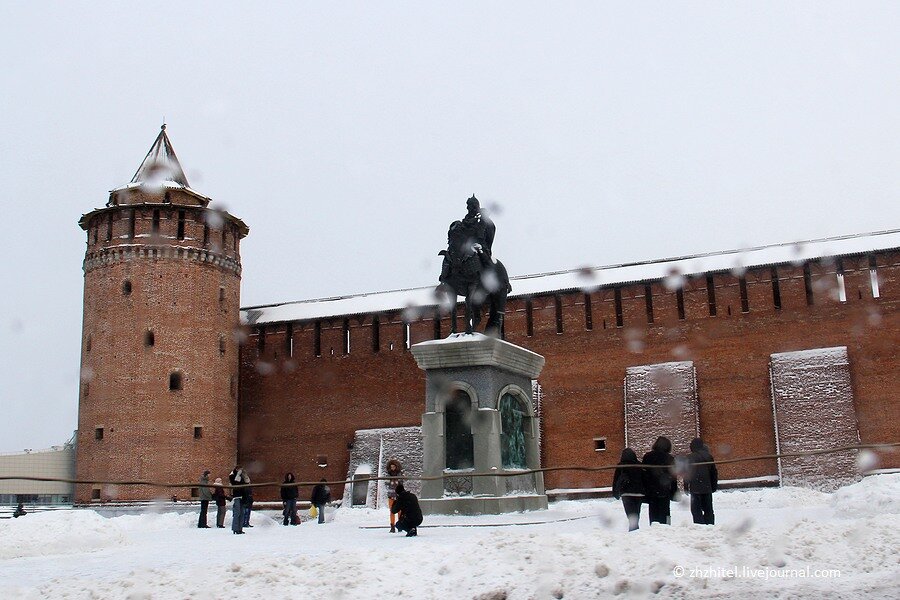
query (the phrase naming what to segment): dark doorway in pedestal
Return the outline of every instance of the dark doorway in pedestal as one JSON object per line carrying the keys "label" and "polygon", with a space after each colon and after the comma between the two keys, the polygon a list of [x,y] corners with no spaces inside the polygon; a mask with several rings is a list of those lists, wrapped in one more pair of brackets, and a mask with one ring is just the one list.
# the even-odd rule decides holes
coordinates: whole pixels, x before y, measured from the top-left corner
{"label": "dark doorway in pedestal", "polygon": [[352,506],[367,506],[368,486],[370,475],[368,474],[355,474],[353,477],[352,492]]}
{"label": "dark doorway in pedestal", "polygon": [[464,391],[456,391],[451,400],[446,404],[445,409],[446,468],[454,470],[471,469],[474,465],[474,453],[473,438],[471,426],[472,420],[472,405],[469,397]]}

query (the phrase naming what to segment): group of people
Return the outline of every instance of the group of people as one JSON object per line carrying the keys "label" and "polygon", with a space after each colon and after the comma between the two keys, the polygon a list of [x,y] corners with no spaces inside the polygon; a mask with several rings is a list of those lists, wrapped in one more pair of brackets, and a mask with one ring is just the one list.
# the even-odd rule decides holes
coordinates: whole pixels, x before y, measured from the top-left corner
{"label": "group of people", "polygon": [[[200,511],[198,521],[198,528],[212,528],[208,523],[208,511],[211,501],[216,505],[216,528],[224,528],[227,502],[232,501],[232,516],[231,529],[234,534],[244,534],[243,528],[254,527],[249,523],[254,502],[250,477],[241,465],[236,465],[228,477],[230,486],[227,494],[222,478],[217,478],[210,484],[210,471],[206,470],[202,473],[199,484]],[[287,473],[284,478],[284,483],[281,487],[281,497],[283,505],[283,525],[295,525],[301,523],[296,508],[300,490],[295,483],[294,473]],[[313,487],[310,499],[312,506],[311,513],[317,513],[319,525],[324,523],[325,507],[331,500],[330,489],[323,478],[320,483]]]}
{"label": "group of people", "polygon": [[[207,523],[207,514],[210,503],[214,501],[217,509],[215,526],[225,528],[226,501],[233,501],[231,528],[234,534],[243,534],[244,527],[253,527],[250,523],[253,500],[250,478],[241,465],[236,465],[229,476],[230,493],[226,493],[222,479],[217,477],[212,485],[209,481],[210,471],[204,471],[199,482],[200,511],[197,528],[211,528]],[[390,512],[390,532],[406,532],[408,537],[417,536],[417,527],[422,524],[423,516],[416,496],[404,488],[401,478],[402,470],[399,461],[391,459],[388,464],[388,493]],[[297,513],[299,490],[294,473],[288,472],[284,477],[280,492],[283,508],[283,526],[300,524],[300,519]],[[329,486],[324,478],[312,490],[310,496],[311,509],[310,514],[321,524],[325,522],[325,508],[332,498]]]}
{"label": "group of people", "polygon": [[200,511],[198,521],[198,528],[211,528],[208,524],[208,510],[211,502],[215,502],[216,510],[216,528],[225,528],[226,505],[228,500],[233,502],[232,513],[232,531],[236,534],[243,534],[243,527],[251,527],[250,518],[253,502],[253,498],[249,475],[237,464],[229,476],[230,485],[235,487],[230,488],[230,493],[226,493],[222,478],[216,478],[211,485],[209,479],[210,471],[206,470],[202,473],[199,484]]}
{"label": "group of people", "polygon": [[684,482],[684,491],[691,495],[691,510],[694,523],[714,525],[712,494],[717,490],[718,474],[710,451],[700,438],[693,439],[690,444],[690,452],[676,470],[676,460],[672,453],[672,442],[661,435],[654,443],[651,450],[639,461],[634,450],[630,448],[624,449],[614,474],[612,490],[615,499],[621,499],[629,524],[629,532],[638,529],[641,505],[647,502],[650,523],[670,524],[670,502],[675,499],[678,489],[677,475],[682,474]]}

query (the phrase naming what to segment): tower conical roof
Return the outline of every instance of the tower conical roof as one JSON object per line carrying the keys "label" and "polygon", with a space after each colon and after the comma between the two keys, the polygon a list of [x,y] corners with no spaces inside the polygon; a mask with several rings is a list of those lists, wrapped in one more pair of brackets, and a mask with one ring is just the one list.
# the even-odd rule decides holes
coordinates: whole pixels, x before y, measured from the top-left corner
{"label": "tower conical roof", "polygon": [[166,133],[166,125],[163,124],[158,135],[144,159],[131,180],[130,184],[146,184],[170,187],[174,184],[180,187],[189,188],[189,183]]}

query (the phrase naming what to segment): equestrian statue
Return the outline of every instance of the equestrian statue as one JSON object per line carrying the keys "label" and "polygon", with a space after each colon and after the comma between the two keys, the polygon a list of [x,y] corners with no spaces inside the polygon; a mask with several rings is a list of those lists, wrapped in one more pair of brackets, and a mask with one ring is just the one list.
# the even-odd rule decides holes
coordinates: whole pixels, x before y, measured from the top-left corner
{"label": "equestrian statue", "polygon": [[496,229],[494,223],[482,213],[478,199],[474,195],[467,200],[467,215],[460,221],[454,221],[449,228],[447,249],[438,253],[443,256],[440,284],[436,290],[437,295],[451,305],[451,333],[456,333],[456,297],[462,295],[465,299],[466,334],[472,334],[480,323],[483,304],[488,303],[489,315],[485,330],[486,335],[501,337],[507,296],[511,289],[507,272],[503,264],[492,257],[492,245]]}

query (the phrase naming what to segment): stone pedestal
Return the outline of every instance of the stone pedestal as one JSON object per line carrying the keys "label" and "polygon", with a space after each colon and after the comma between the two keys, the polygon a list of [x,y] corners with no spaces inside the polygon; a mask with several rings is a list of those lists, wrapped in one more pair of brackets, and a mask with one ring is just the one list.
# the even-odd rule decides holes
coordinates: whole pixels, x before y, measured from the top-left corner
{"label": "stone pedestal", "polygon": [[[542,356],[513,344],[479,334],[455,334],[446,339],[422,342],[410,348],[419,366],[426,374],[426,405],[422,420],[423,450],[423,475],[444,478],[423,482],[420,501],[423,511],[428,514],[492,514],[547,508],[542,473],[515,475],[523,470],[539,468],[539,423],[535,415],[531,381],[537,378],[544,364]],[[497,476],[472,477],[472,473],[497,473]]]}

